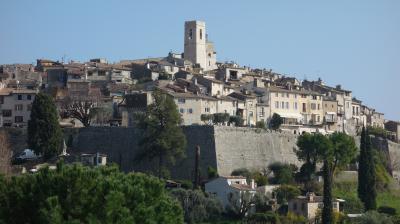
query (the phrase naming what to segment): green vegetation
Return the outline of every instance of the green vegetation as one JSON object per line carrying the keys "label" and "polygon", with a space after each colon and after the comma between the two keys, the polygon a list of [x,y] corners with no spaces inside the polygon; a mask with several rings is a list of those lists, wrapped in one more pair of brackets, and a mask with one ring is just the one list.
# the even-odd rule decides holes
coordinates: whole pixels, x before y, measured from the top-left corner
{"label": "green vegetation", "polygon": [[230,118],[230,117],[228,113],[215,113],[213,116],[213,123],[216,124],[224,124],[228,122]]}
{"label": "green vegetation", "polygon": [[268,181],[267,177],[258,171],[249,171],[249,170],[245,168],[242,168],[232,171],[231,175],[234,176],[245,176],[248,182],[252,179],[254,179],[254,180],[258,187],[259,186],[263,186],[267,184],[268,182]]}
{"label": "green vegetation", "polygon": [[57,110],[52,98],[48,95],[39,92],[36,96],[33,102],[30,117],[28,124],[28,144],[31,149],[37,154],[42,154],[43,158],[46,160],[58,155],[60,153],[62,141],[62,131],[59,125],[58,119],[58,115]]}
{"label": "green vegetation", "polygon": [[183,223],[183,213],[179,204],[168,195],[164,189],[164,184],[157,178],[138,173],[125,174],[119,171],[117,167],[108,167],[90,168],[79,165],[68,166],[58,163],[56,170],[42,169],[34,174],[27,174],[6,179],[0,177],[0,223],[6,223],[10,224],[17,223],[103,223],[107,224],[112,223]]}
{"label": "green vegetation", "polygon": [[181,122],[181,118],[176,105],[171,97],[169,97],[158,90],[153,92],[154,102],[148,106],[144,119],[139,126],[144,130],[143,137],[139,143],[143,150],[138,158],[146,157],[151,159],[158,158],[158,176],[160,177],[167,176],[164,174],[165,164],[167,162],[174,164],[175,160],[183,157],[186,144],[186,139],[180,126]]}
{"label": "green vegetation", "polygon": [[275,130],[279,129],[283,122],[283,118],[279,115],[280,114],[274,113],[269,123],[271,129]]}
{"label": "green vegetation", "polygon": [[293,166],[288,164],[284,164],[279,162],[277,162],[270,164],[268,167],[268,169],[272,171],[274,175],[270,182],[274,184],[293,184],[294,182],[294,172],[296,171],[296,167]]}
{"label": "green vegetation", "polygon": [[223,209],[219,200],[212,197],[207,197],[202,191],[196,190],[173,189],[170,193],[173,197],[179,201],[184,212],[184,218],[185,222],[190,223],[196,223],[213,220],[219,219],[221,215]]}
{"label": "green vegetation", "polygon": [[363,127],[361,135],[360,149],[359,164],[359,170],[363,172],[358,172],[358,196],[364,204],[365,210],[375,210],[377,205],[376,204],[376,198],[377,194],[376,189],[376,176],[375,165],[371,143],[371,140],[368,131]]}
{"label": "green vegetation", "polygon": [[263,121],[259,121],[257,122],[256,123],[256,128],[265,129],[267,129],[266,123]]}
{"label": "green vegetation", "polygon": [[229,122],[230,124],[234,124],[236,126],[243,126],[244,121],[242,117],[237,115],[235,116],[230,116],[229,118]]}

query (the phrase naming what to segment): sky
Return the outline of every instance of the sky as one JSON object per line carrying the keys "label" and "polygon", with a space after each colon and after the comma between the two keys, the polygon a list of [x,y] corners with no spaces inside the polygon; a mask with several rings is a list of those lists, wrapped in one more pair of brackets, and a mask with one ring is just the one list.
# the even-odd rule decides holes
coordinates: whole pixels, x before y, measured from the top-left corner
{"label": "sky", "polygon": [[344,89],[353,90],[353,95],[362,100],[364,104],[383,112],[388,119],[400,121],[400,0],[342,0],[330,1],[310,0],[296,1],[282,0],[278,1],[256,0],[241,1],[237,0],[205,0],[201,1],[181,0],[126,1],[80,0],[0,0],[0,64],[23,63],[36,63],[36,59],[70,60],[87,61],[91,58],[105,58],[112,62],[129,59],[166,56],[170,51],[183,52],[183,38],[184,20],[204,20],[209,38],[214,42],[217,53],[217,60],[222,62],[227,60],[255,68],[265,68],[300,79],[316,80],[320,78],[327,84],[333,86],[340,83]]}

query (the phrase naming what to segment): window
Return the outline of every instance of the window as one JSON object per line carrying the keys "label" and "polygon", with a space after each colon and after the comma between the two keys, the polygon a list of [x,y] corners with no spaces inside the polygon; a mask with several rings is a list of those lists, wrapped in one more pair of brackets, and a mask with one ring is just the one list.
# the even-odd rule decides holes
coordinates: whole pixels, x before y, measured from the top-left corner
{"label": "window", "polygon": [[283,102],[281,102],[281,108],[284,109],[285,107],[285,103]]}
{"label": "window", "polygon": [[286,93],[287,98],[289,98],[289,93]]}
{"label": "window", "polygon": [[317,107],[319,111],[320,109],[320,104],[317,104]]}
{"label": "window", "polygon": [[23,105],[22,104],[19,104],[15,105],[15,110],[18,111],[22,111],[23,109]]}
{"label": "window", "polygon": [[205,110],[205,112],[210,112],[210,108],[208,107],[206,107]]}
{"label": "window", "polygon": [[275,108],[279,108],[279,101],[276,101],[275,104]]}
{"label": "window", "polygon": [[178,98],[178,103],[183,104],[185,103],[185,99],[183,98]]}
{"label": "window", "polygon": [[0,104],[4,104],[4,96],[0,96]]}
{"label": "window", "polygon": [[297,94],[294,94],[294,98],[297,98]]}
{"label": "window", "polygon": [[22,100],[22,95],[18,95],[17,98],[18,100]]}
{"label": "window", "polygon": [[297,109],[297,102],[292,103],[295,105],[293,106],[296,111]]}
{"label": "window", "polygon": [[286,102],[286,109],[289,109],[289,102]]}
{"label": "window", "polygon": [[349,108],[349,102],[347,102],[346,105],[347,108]]}
{"label": "window", "polygon": [[302,111],[305,112],[306,112],[306,103],[303,103],[302,106]]}
{"label": "window", "polygon": [[327,104],[325,104],[325,108],[327,108]]}
{"label": "window", "polygon": [[32,105],[33,104],[28,104],[27,107],[27,111],[31,111]]}
{"label": "window", "polygon": [[180,113],[184,113],[185,110],[182,108],[180,108]]}
{"label": "window", "polygon": [[286,95],[283,93],[281,93],[281,97],[284,97]]}
{"label": "window", "polygon": [[318,114],[317,118],[317,122],[320,122],[320,116]]}
{"label": "window", "polygon": [[2,110],[3,117],[11,117],[12,115],[12,111],[10,110]]}
{"label": "window", "polygon": [[264,107],[261,107],[260,116],[261,117],[263,117],[265,114]]}
{"label": "window", "polygon": [[192,114],[193,113],[193,109],[191,108],[189,108],[188,111],[188,113]]}
{"label": "window", "polygon": [[307,98],[307,95],[303,94],[302,93],[301,98]]}
{"label": "window", "polygon": [[105,76],[106,74],[106,72],[104,71],[98,71],[98,76]]}
{"label": "window", "polygon": [[32,98],[32,96],[31,95],[27,95],[27,100],[31,100]]}
{"label": "window", "polygon": [[23,117],[21,116],[15,116],[15,121],[16,123],[20,123],[23,122]]}
{"label": "window", "polygon": [[276,97],[278,97],[278,93],[276,91],[275,96]]}
{"label": "window", "polygon": [[193,36],[193,32],[191,28],[189,31],[189,34],[188,39],[191,40]]}
{"label": "window", "polygon": [[249,111],[249,117],[253,117],[253,111]]}
{"label": "window", "polygon": [[313,95],[312,98],[313,100],[317,100],[317,96]]}
{"label": "window", "polygon": [[202,38],[203,34],[202,33],[202,29],[200,29],[200,41]]}
{"label": "window", "polygon": [[92,76],[93,74],[93,72],[92,71],[88,71],[87,74],[87,76]]}
{"label": "window", "polygon": [[316,109],[316,104],[315,103],[311,103],[311,109],[314,110]]}

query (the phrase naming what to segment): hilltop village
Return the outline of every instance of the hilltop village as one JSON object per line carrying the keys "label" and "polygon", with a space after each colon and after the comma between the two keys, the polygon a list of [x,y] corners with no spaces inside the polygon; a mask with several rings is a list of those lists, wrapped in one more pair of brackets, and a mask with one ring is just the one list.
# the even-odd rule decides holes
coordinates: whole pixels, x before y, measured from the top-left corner
{"label": "hilltop village", "polygon": [[[166,57],[126,60],[110,63],[104,58],[91,59],[87,62],[38,59],[36,64],[18,64],[0,65],[0,143],[5,148],[3,130],[10,136],[13,159],[12,173],[21,178],[38,178],[38,181],[14,181],[6,184],[27,184],[22,202],[31,201],[34,209],[41,199],[49,203],[51,218],[57,217],[56,212],[73,210],[72,215],[65,213],[59,217],[77,218],[75,210],[92,218],[95,209],[100,219],[116,205],[118,210],[137,215],[122,223],[143,222],[140,218],[146,213],[148,220],[161,217],[156,223],[191,223],[220,220],[246,220],[252,223],[295,223],[320,223],[335,213],[343,221],[348,218],[351,222],[365,216],[364,212],[377,209],[381,213],[395,216],[400,196],[394,193],[392,205],[381,198],[400,188],[400,122],[386,120],[383,113],[364,103],[341,85],[329,86],[321,80],[302,80],[267,69],[242,66],[235,62],[218,62],[213,42],[209,41],[205,21],[187,21],[184,25],[184,53],[169,52]],[[372,172],[377,173],[376,183],[370,185],[382,195],[369,210],[363,198],[370,195],[356,192],[358,168],[364,165]],[[154,203],[164,198],[166,193],[175,200],[163,202],[162,206],[181,203],[169,212],[159,213]],[[155,214],[135,210],[138,198],[142,198],[154,210]],[[37,183],[60,188],[57,193],[29,190]],[[177,164],[162,163],[170,150],[172,154],[185,154]],[[377,161],[369,164],[356,155],[359,151],[371,152],[369,159]],[[0,204],[0,212],[19,211],[18,203],[5,207]],[[7,181],[0,178],[0,189],[6,189],[10,197],[14,200],[13,187],[3,187]],[[159,157],[158,163],[140,158],[143,147],[152,159]],[[36,217],[36,213],[21,221],[15,223],[28,223]],[[161,113],[166,107],[173,109],[168,118]],[[158,167],[158,178],[143,175],[138,172],[155,175],[154,167]],[[158,105],[157,117],[146,113]],[[68,199],[79,205],[79,210],[70,208]],[[168,222],[160,221],[169,215],[177,220]],[[4,166],[7,155],[0,159],[0,172]],[[65,187],[60,181],[65,179],[74,183]],[[89,191],[93,193],[95,200],[86,200]],[[39,153],[27,148],[26,139]],[[334,185],[333,180],[343,181],[343,185]],[[7,199],[0,190],[0,202]],[[105,166],[112,163],[118,164],[118,168]],[[162,103],[157,104],[157,99],[169,99]],[[28,171],[37,175],[19,175]],[[47,210],[40,209],[40,219]],[[377,150],[372,159],[372,146]],[[9,215],[9,220],[21,218]],[[31,105],[39,99],[42,104]],[[322,176],[319,169],[323,161]],[[117,191],[110,190],[115,184]],[[47,178],[50,184],[40,178]],[[157,98],[159,93],[165,98]],[[64,196],[72,193],[76,196]]]}
{"label": "hilltop village", "polygon": [[[99,126],[132,126],[134,122],[134,114],[138,111],[143,111],[152,101],[151,93],[155,89],[159,89],[172,97],[177,105],[185,125],[199,125],[212,124],[213,114],[225,114],[225,126],[231,118],[240,119],[240,126],[254,127],[258,124],[268,126],[273,114],[279,114],[283,121],[280,129],[297,134],[308,132],[333,133],[337,131],[355,135],[364,126],[387,127],[396,141],[399,137],[398,122],[385,120],[383,113],[355,98],[351,90],[342,89],[341,85],[331,86],[327,85],[321,80],[301,80],[266,69],[245,67],[233,62],[218,62],[214,44],[208,40],[205,23],[201,21],[186,21],[184,29],[184,53],[169,53],[166,57],[126,60],[115,63],[108,63],[106,59],[92,59],[87,62],[62,62],[39,58],[36,65],[22,64],[0,65],[1,90],[1,108],[0,127],[26,127],[30,114],[30,105],[38,92],[46,92],[54,97],[62,118],[61,125],[68,127]],[[73,101],[86,102],[87,112],[78,114],[72,113]],[[89,110],[97,110],[96,116],[88,117]]]}

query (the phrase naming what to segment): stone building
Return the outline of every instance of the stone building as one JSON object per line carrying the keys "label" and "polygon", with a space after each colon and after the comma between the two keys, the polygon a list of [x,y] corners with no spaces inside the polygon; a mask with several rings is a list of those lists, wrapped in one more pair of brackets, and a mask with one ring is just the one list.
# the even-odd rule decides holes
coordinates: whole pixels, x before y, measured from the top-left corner
{"label": "stone building", "polygon": [[33,101],[37,93],[37,90],[24,89],[20,89],[2,88],[0,91],[0,106],[1,110],[0,123],[0,127],[9,126],[14,126],[25,127],[30,118],[30,113]]}
{"label": "stone building", "polygon": [[206,27],[205,22],[201,21],[185,21],[184,42],[184,59],[193,62],[191,63],[197,64],[205,71],[216,69],[216,53],[214,49],[213,43],[209,41],[206,32]]}
{"label": "stone building", "polygon": [[390,120],[385,123],[385,129],[393,133],[395,138],[393,139],[397,142],[400,142],[400,122],[396,121],[390,121]]}
{"label": "stone building", "polygon": [[[317,216],[318,212],[322,211],[323,205],[323,197],[321,196],[316,196],[314,193],[310,192],[305,196],[299,196],[289,201],[288,208],[289,211],[297,215],[300,215],[304,217],[309,220],[310,223],[318,223],[317,220]],[[332,205],[333,211],[337,212],[342,211],[342,209],[341,202],[345,202],[343,200],[339,199],[334,199],[332,203]]]}
{"label": "stone building", "polygon": [[324,96],[323,99],[323,104],[324,120],[325,130],[329,133],[337,131],[341,131],[340,128],[342,126],[338,120],[337,112],[338,108],[338,102],[334,99],[331,97]]}

